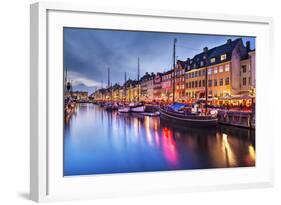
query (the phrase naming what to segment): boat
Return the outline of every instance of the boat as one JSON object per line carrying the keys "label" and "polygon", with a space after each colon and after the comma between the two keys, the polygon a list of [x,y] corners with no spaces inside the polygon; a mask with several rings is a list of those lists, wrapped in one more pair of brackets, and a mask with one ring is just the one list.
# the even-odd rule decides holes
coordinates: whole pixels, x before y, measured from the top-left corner
{"label": "boat", "polygon": [[131,103],[129,104],[130,110],[132,113],[141,113],[145,112],[145,106],[141,103]]}
{"label": "boat", "polygon": [[119,107],[118,110],[119,113],[129,113],[130,111],[130,107]]}
{"label": "boat", "polygon": [[180,123],[189,126],[201,126],[208,127],[216,126],[218,123],[218,119],[216,115],[197,113],[195,113],[191,111],[188,111],[191,109],[184,109],[187,108],[192,108],[182,103],[175,103],[169,106],[161,107],[160,108],[160,119],[172,121],[176,123]]}
{"label": "boat", "polygon": [[139,116],[145,116],[152,117],[156,117],[160,116],[160,112],[156,111],[158,112],[147,112],[137,113],[133,113]]}
{"label": "boat", "polygon": [[130,111],[133,113],[144,113],[145,111],[145,106],[137,106],[135,107],[130,107]]}

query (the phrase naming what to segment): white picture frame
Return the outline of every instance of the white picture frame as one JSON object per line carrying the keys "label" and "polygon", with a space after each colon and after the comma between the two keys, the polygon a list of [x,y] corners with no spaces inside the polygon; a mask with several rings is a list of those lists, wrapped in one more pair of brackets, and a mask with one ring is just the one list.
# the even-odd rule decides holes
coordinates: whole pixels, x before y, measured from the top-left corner
{"label": "white picture frame", "polygon": [[[145,194],[170,193],[180,192],[244,188],[273,186],[273,132],[269,129],[272,118],[273,109],[269,100],[273,84],[270,83],[270,76],[274,73],[274,68],[270,73],[261,68],[267,66],[272,68],[273,32],[273,19],[269,17],[248,16],[178,11],[164,11],[114,8],[98,8],[94,5],[88,4],[54,3],[39,2],[31,5],[30,20],[30,115],[31,122],[30,133],[30,199],[39,202],[43,201],[64,200],[104,197],[125,196]],[[61,171],[62,153],[62,127],[60,122],[62,114],[62,103],[58,100],[62,94],[62,89],[56,89],[63,85],[62,53],[61,34],[63,26],[84,27],[89,28],[93,27],[132,30],[181,32],[202,33],[241,35],[257,36],[257,60],[256,64],[257,70],[257,128],[256,133],[257,159],[256,168],[236,168],[203,170],[175,171],[148,173],[120,174],[64,178]],[[192,29],[179,29],[176,25],[192,25]]]}

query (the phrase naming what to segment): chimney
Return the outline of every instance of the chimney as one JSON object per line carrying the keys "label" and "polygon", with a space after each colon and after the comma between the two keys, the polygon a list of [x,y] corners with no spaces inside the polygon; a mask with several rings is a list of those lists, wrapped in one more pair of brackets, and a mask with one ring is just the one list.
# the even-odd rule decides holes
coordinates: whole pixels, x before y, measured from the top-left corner
{"label": "chimney", "polygon": [[208,47],[204,47],[203,50],[205,54],[208,50]]}
{"label": "chimney", "polygon": [[232,41],[233,40],[229,39],[227,40],[227,44],[230,44]]}
{"label": "chimney", "polygon": [[246,44],[247,52],[251,51],[250,50],[250,41],[247,41]]}

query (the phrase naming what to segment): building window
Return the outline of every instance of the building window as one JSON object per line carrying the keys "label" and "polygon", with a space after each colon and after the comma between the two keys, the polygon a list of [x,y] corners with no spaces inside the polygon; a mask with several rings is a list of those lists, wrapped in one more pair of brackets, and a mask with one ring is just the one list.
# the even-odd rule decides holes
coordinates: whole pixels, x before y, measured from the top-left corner
{"label": "building window", "polygon": [[197,87],[201,87],[201,81],[200,79],[198,84],[200,85]]}
{"label": "building window", "polygon": [[211,87],[212,85],[212,80],[208,80],[208,87]]}
{"label": "building window", "polygon": [[197,77],[198,72],[196,70],[194,76],[195,77]]}
{"label": "building window", "polygon": [[206,74],[205,70],[202,70],[202,76],[205,76],[205,72]]}
{"label": "building window", "polygon": [[215,63],[216,59],[215,58],[211,58],[210,61],[210,63]]}
{"label": "building window", "polygon": [[249,77],[248,80],[248,84],[251,85],[251,77]]}
{"label": "building window", "polygon": [[202,60],[200,63],[201,68],[202,67],[204,66],[204,62]]}
{"label": "building window", "polygon": [[202,70],[198,71],[198,76],[201,76],[201,71]]}
{"label": "building window", "polygon": [[199,87],[198,86],[198,82],[196,80],[195,82],[195,88]]}
{"label": "building window", "polygon": [[223,72],[223,66],[219,66],[219,71],[220,73]]}
{"label": "building window", "polygon": [[205,86],[205,80],[202,80],[202,85]]}
{"label": "building window", "polygon": [[244,76],[243,81],[243,86],[246,86],[247,82],[245,81],[247,80]]}
{"label": "building window", "polygon": [[194,78],[194,74],[196,73],[192,72],[192,78]]}
{"label": "building window", "polygon": [[221,55],[221,61],[227,60],[226,59],[227,55],[226,54],[222,54],[224,55]]}
{"label": "building window", "polygon": [[225,85],[229,85],[230,81],[229,77],[228,76],[225,80]]}
{"label": "building window", "polygon": [[225,67],[225,72],[227,72],[231,69],[230,68],[229,64],[226,64]]}
{"label": "building window", "polygon": [[214,86],[217,86],[217,79],[214,79]]}
{"label": "building window", "polygon": [[214,67],[214,74],[216,74],[218,72],[217,67]]}
{"label": "building window", "polygon": [[221,78],[220,81],[220,86],[223,86],[223,78]]}
{"label": "building window", "polygon": [[194,88],[194,81],[192,81],[192,88]]}
{"label": "building window", "polygon": [[209,96],[212,96],[212,90],[209,91]]}
{"label": "building window", "polygon": [[242,72],[245,73],[246,73],[247,68],[246,65],[242,65]]}
{"label": "building window", "polygon": [[214,92],[214,97],[217,97],[217,91]]}
{"label": "building window", "polygon": [[212,68],[208,69],[208,75],[211,75],[212,73],[212,69],[210,69]]}

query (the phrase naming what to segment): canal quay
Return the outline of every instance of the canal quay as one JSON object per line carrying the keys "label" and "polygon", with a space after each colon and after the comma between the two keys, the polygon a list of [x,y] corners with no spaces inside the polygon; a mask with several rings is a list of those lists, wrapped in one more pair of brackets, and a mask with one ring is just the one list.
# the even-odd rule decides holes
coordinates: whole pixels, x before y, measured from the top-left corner
{"label": "canal quay", "polygon": [[158,116],[146,116],[133,113],[120,113],[117,111],[108,111],[103,107],[99,105],[91,103],[76,103],[74,110],[70,117],[65,121],[64,148],[64,176],[98,174],[138,172],[176,170],[204,169],[215,168],[244,167],[255,166],[255,130],[231,126],[227,126],[219,124],[214,127],[206,129],[184,126],[168,121],[162,119]]}

